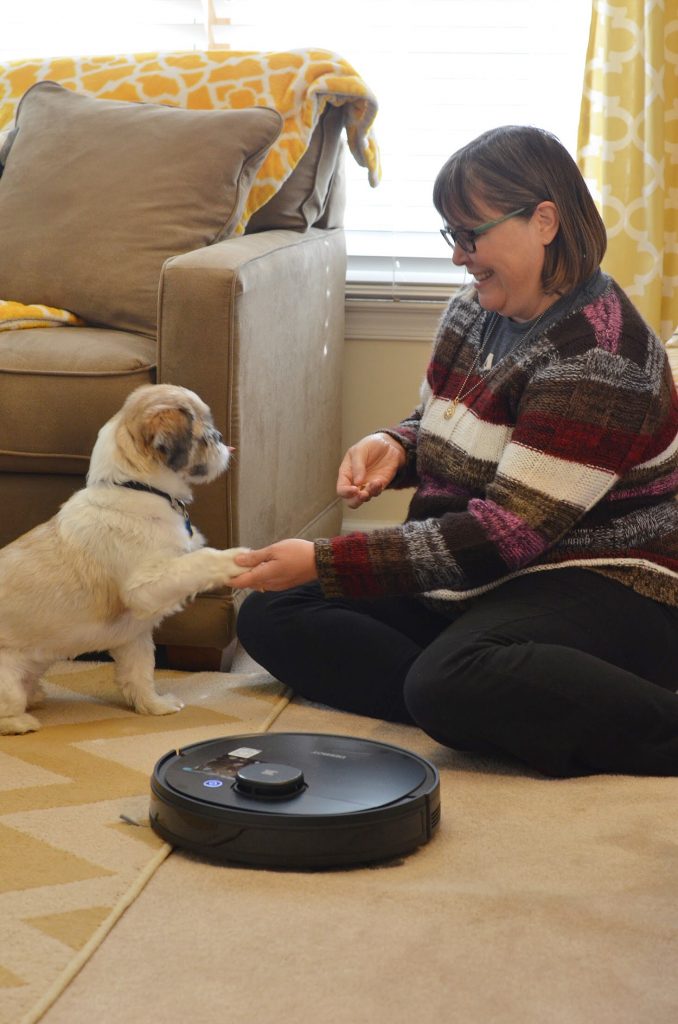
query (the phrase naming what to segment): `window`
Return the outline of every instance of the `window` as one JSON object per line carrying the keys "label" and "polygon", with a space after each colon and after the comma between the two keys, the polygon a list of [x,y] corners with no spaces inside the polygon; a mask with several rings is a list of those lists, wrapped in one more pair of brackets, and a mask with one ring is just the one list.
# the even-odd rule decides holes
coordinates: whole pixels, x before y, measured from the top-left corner
{"label": "window", "polygon": [[0,61],[54,56],[87,55],[181,49],[197,49],[206,45],[206,35],[203,0],[0,0]]}
{"label": "window", "polygon": [[574,155],[591,6],[590,0],[451,0],[344,0],[339,7],[307,0],[107,0],[0,0],[0,58],[6,59],[54,54],[205,48],[208,14],[213,22],[210,39],[236,50],[276,50],[311,46],[333,50],[350,62],[373,90],[381,107],[375,126],[381,152],[384,178],[376,190],[369,188],[366,171],[348,159],[347,237],[351,280],[412,287],[449,283],[458,276],[439,233],[440,222],[430,200],[434,175],[451,152],[487,128],[504,123],[534,123],[553,130]]}
{"label": "window", "polygon": [[430,200],[433,182],[438,170],[453,151],[486,129],[504,123],[533,123],[554,131],[574,156],[591,8],[590,0],[465,0],[347,0],[331,8],[312,0],[214,0],[215,7],[230,18],[230,27],[221,29],[234,49],[281,49],[312,45],[336,51],[349,61],[373,90],[381,107],[374,127],[382,155],[383,177],[377,189],[368,186],[365,171],[348,159],[348,202],[346,218],[350,279],[364,281],[389,281],[393,284],[448,283],[458,277],[439,232],[440,222]]}

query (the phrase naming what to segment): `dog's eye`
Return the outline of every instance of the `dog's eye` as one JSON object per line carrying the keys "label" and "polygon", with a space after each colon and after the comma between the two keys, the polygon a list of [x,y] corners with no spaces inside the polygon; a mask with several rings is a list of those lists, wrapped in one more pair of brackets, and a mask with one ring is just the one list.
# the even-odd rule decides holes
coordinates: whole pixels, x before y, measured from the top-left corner
{"label": "dog's eye", "polygon": [[209,429],[199,439],[199,443],[205,446],[212,444],[222,444],[222,435],[217,429]]}

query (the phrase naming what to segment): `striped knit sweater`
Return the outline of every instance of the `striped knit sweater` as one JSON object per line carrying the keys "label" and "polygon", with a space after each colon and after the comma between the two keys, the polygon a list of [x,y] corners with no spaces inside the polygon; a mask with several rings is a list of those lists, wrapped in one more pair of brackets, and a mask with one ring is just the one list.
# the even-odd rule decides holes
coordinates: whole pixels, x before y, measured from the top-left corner
{"label": "striped knit sweater", "polygon": [[[315,542],[319,578],[326,596],[353,595],[420,594],[439,603],[471,597],[525,572],[577,565],[605,573],[655,599],[678,606],[678,400],[664,348],[614,281],[609,278],[596,300],[575,304],[563,318],[518,346],[482,377],[471,371],[489,314],[478,305],[474,293],[452,300],[442,318],[419,408],[390,432],[405,448],[408,460],[391,486],[416,488],[404,525]],[[444,418],[456,396],[474,387],[449,419]]]}

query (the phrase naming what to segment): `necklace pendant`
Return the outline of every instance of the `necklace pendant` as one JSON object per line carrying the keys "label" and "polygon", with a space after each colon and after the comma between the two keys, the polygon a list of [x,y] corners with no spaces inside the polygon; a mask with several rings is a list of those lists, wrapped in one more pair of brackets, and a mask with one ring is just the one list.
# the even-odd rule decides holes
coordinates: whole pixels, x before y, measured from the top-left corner
{"label": "necklace pendant", "polygon": [[444,419],[447,420],[451,419],[454,415],[458,404],[458,399],[453,399],[450,403],[448,407],[444,413]]}

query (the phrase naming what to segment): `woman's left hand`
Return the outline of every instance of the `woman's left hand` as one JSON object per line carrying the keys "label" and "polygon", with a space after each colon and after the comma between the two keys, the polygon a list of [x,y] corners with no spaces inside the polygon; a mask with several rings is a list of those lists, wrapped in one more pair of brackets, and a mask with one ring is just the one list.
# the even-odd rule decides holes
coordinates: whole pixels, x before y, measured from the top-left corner
{"label": "woman's left hand", "polygon": [[280,591],[317,579],[317,571],[314,546],[312,542],[298,539],[286,539],[261,549],[244,552],[235,557],[236,563],[251,570],[236,577],[229,585],[235,588],[244,588],[262,591]]}

